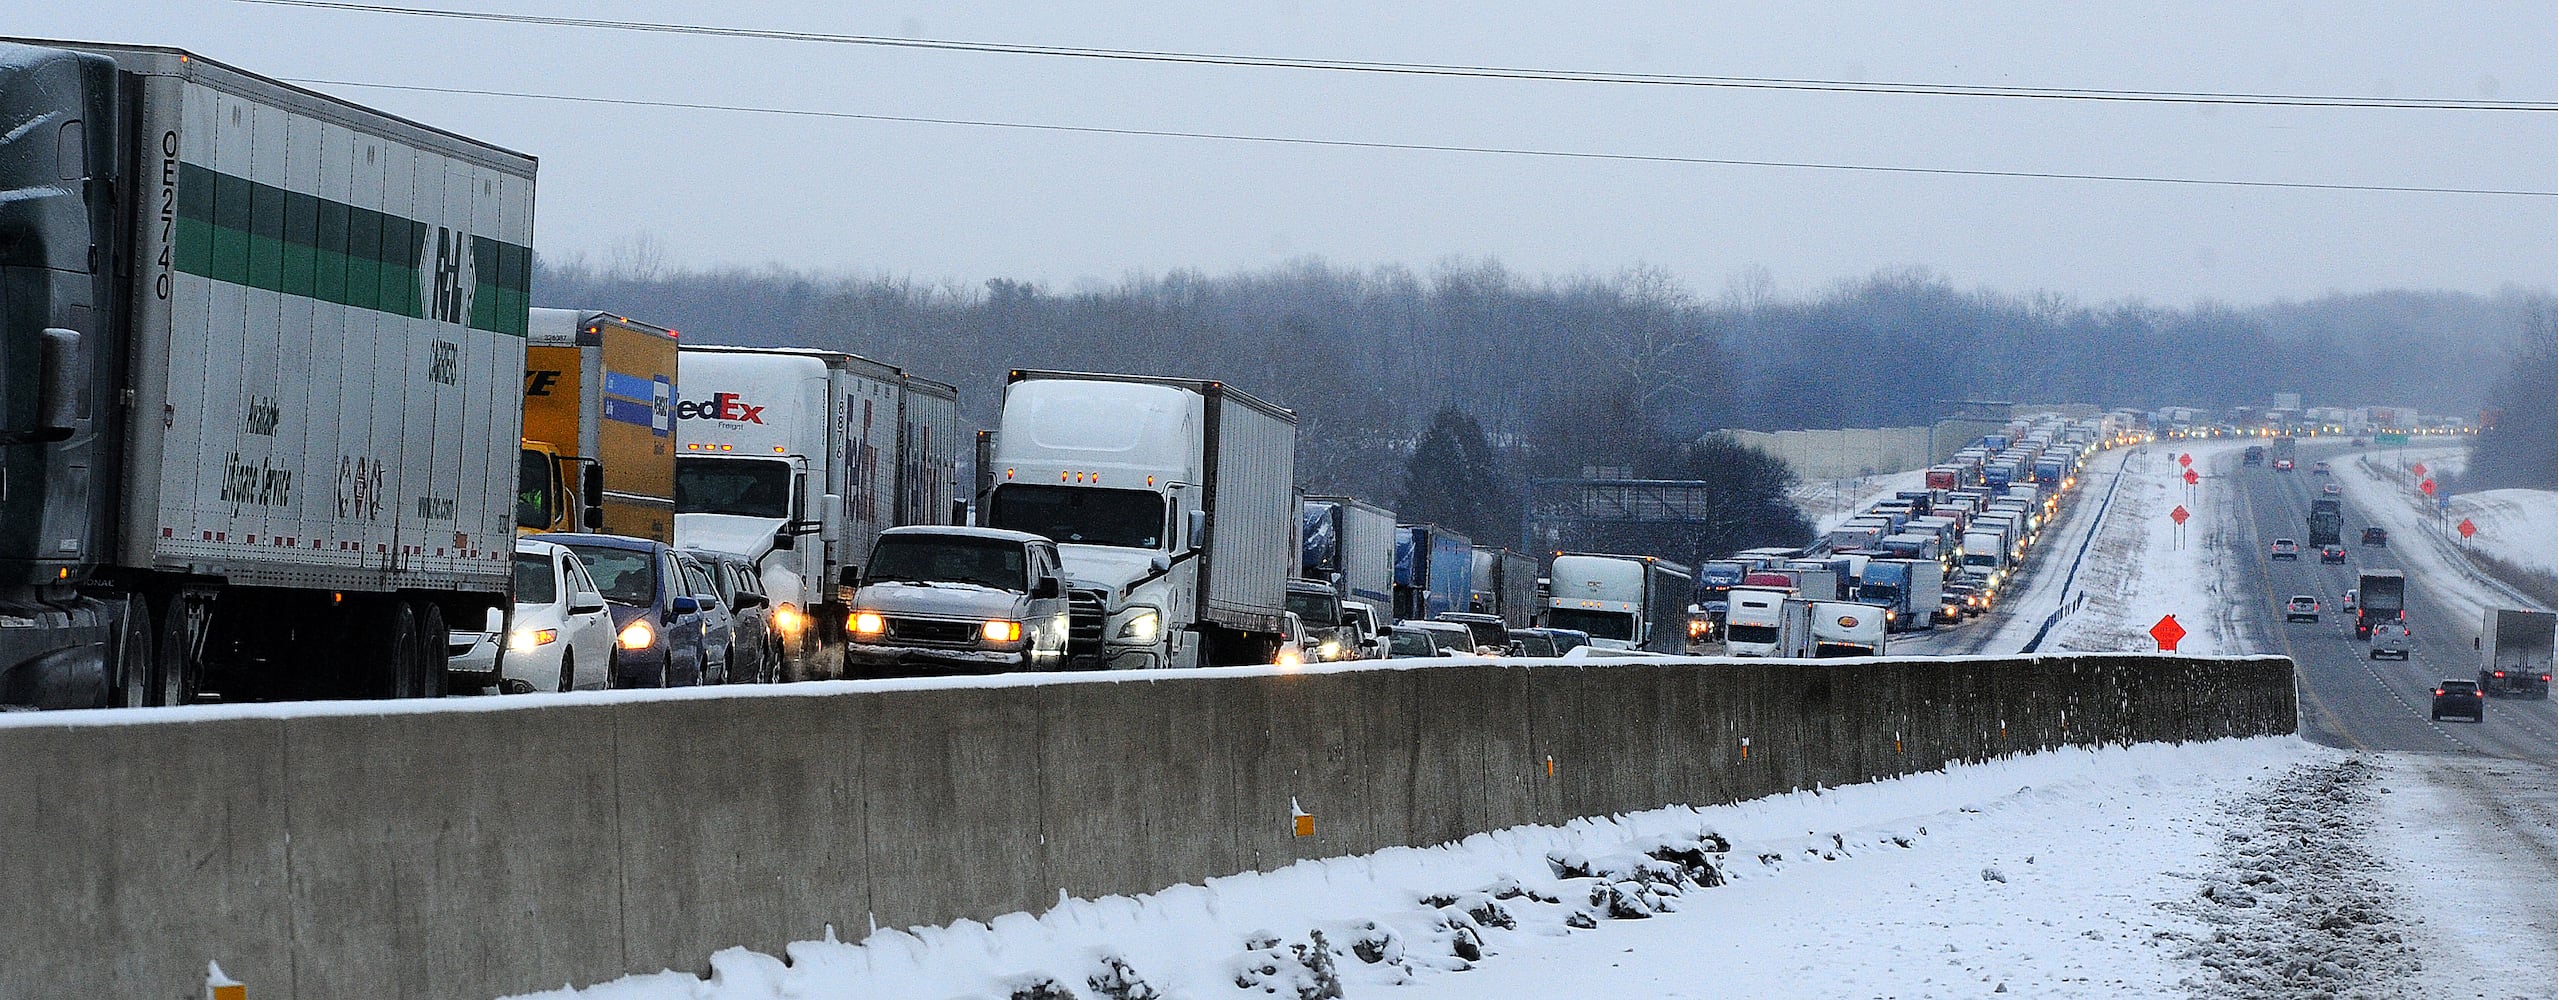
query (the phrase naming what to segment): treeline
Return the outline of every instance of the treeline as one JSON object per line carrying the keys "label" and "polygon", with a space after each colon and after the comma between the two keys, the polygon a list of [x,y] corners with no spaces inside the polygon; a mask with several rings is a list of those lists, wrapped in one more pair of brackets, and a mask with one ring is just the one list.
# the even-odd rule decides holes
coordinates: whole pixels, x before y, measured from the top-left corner
{"label": "treeline", "polygon": [[2482,430],[2459,485],[2462,490],[2516,487],[2558,491],[2558,302],[2540,301],[2525,309],[2522,335],[2513,361],[2490,392],[2488,414],[2494,423]]}
{"label": "treeline", "polygon": [[[1793,299],[1746,280],[1708,297],[1651,268],[1602,277],[1533,278],[1483,262],[1359,271],[1313,262],[1217,277],[1188,272],[1134,277],[1110,286],[1058,290],[1001,279],[966,287],[893,278],[829,279],[781,270],[659,274],[649,268],[539,265],[534,281],[537,303],[618,310],[711,343],[812,346],[859,353],[958,384],[969,417],[990,424],[1006,371],[1015,368],[1135,370],[1221,379],[1301,412],[1301,476],[1309,490],[1403,500],[1422,439],[1445,409],[1472,421],[1512,498],[1530,475],[1574,475],[1596,466],[1649,478],[1686,478],[1699,462],[1732,459],[1696,444],[1709,430],[1900,425],[1923,422],[1950,400],[2088,401],[2136,406],[2264,404],[2275,391],[2299,389],[2314,403],[2385,402],[2436,411],[2475,409],[2514,332],[2509,302],[2474,295],[2388,292],[2252,308],[2078,304],[2062,298],[1961,290],[1923,271],[1885,273]],[[1766,545],[1765,532],[1805,530],[1799,524],[1734,528],[1727,540]],[[1517,514],[1474,529],[1492,538],[1517,538]]]}

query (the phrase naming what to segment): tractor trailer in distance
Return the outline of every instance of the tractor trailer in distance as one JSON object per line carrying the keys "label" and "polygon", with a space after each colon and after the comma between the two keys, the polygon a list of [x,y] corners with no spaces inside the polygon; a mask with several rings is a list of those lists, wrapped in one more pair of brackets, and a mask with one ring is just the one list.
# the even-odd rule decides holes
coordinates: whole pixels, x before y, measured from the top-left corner
{"label": "tractor trailer in distance", "polygon": [[216,691],[224,699],[433,696],[444,691],[448,621],[477,623],[511,603],[535,160],[170,48],[6,40],[0,44],[0,334],[0,469],[0,694],[12,703],[42,707],[179,704]]}
{"label": "tractor trailer in distance", "polygon": [[1694,588],[1693,574],[1686,567],[1651,557],[1559,552],[1548,571],[1550,589],[1543,624],[1548,627],[1574,629],[1589,633],[1593,647],[1638,650],[1675,654],[1683,651],[1687,638],[1685,605]]}
{"label": "tractor trailer in distance", "polygon": [[2361,572],[2358,579],[2354,630],[2357,640],[2368,640],[2375,625],[2383,621],[2404,622],[2406,577],[2400,571],[2375,569]]}
{"label": "tractor trailer in distance", "polygon": [[1372,611],[1372,621],[1390,621],[1394,603],[1395,514],[1375,505],[1349,497],[1311,497],[1303,502],[1301,521],[1301,577],[1332,587],[1342,602],[1364,604]]}
{"label": "tractor trailer in distance", "polygon": [[1283,638],[1287,583],[1300,570],[1302,504],[1294,490],[1296,415],[1219,382],[1135,375],[1016,371],[1009,376],[991,454],[992,483],[985,519],[989,526],[1041,535],[1056,542],[1068,584],[1070,666],[1118,669],[1271,663]]}
{"label": "tractor trailer in distance", "polygon": [[2553,646],[2558,644],[2558,614],[2544,611],[2493,608],[2486,610],[2478,643],[2481,655],[2478,681],[2480,690],[2489,696],[2547,699],[2553,666]]}
{"label": "tractor trailer in distance", "polygon": [[672,543],[674,539],[675,400],[678,353],[676,332],[601,311],[540,308],[529,312],[523,396],[522,478],[517,499],[519,530],[531,532],[602,532]]}
{"label": "tractor trailer in distance", "polygon": [[681,444],[675,464],[676,544],[741,555],[758,565],[786,646],[785,679],[797,680],[838,674],[853,593],[860,583],[860,565],[885,529],[897,525],[943,523],[955,498],[959,431],[956,389],[860,356],[821,350],[686,346],[681,352],[683,394],[675,406]]}

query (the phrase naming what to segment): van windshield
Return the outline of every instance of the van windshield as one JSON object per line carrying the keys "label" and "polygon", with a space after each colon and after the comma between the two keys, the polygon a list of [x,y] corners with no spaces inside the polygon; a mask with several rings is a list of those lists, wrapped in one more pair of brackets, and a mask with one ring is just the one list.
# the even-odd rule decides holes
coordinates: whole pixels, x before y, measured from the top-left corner
{"label": "van windshield", "polygon": [[930,535],[910,535],[884,534],[875,547],[867,577],[872,581],[950,583],[962,583],[1010,591],[1027,592],[1027,558],[1022,543],[995,539]]}

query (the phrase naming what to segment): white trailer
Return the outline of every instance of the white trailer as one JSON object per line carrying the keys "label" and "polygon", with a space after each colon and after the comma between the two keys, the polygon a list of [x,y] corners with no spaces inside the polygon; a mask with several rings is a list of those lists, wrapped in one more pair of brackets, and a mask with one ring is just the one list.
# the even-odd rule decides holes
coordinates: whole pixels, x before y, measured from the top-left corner
{"label": "white trailer", "polygon": [[985,517],[988,525],[1040,534],[1057,542],[1069,583],[1070,665],[1116,668],[1179,667],[1273,662],[1283,636],[1286,583],[1300,571],[1302,506],[1293,489],[1296,415],[1219,382],[1133,375],[1016,371],[1010,375],[989,465],[993,483]]}
{"label": "white trailer", "polygon": [[0,446],[9,471],[0,505],[0,634],[0,688],[42,705],[179,703],[217,692],[226,702],[285,696],[430,696],[443,691],[447,621],[478,622],[509,603],[535,165],[532,158],[167,48],[0,41],[0,130],[13,153],[0,161],[0,191],[51,193],[8,205],[17,253],[0,262],[10,301],[0,349],[11,361]]}
{"label": "white trailer", "polygon": [[682,445],[676,464],[676,543],[745,556],[760,565],[777,622],[790,640],[792,679],[832,675],[840,658],[819,653],[840,650],[861,561],[887,527],[944,520],[956,488],[959,433],[955,389],[861,356],[823,350],[686,346],[682,350],[677,414]]}

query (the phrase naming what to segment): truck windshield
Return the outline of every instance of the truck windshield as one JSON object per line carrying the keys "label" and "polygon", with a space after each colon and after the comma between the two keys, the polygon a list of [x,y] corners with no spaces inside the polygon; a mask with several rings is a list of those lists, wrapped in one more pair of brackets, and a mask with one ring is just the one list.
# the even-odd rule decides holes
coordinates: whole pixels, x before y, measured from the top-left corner
{"label": "truck windshield", "polygon": [[1727,639],[1732,642],[1761,644],[1776,643],[1779,638],[1779,627],[1774,625],[1731,624],[1727,626]]}
{"label": "truck windshield", "polygon": [[995,489],[990,510],[989,526],[1043,535],[1057,542],[1153,549],[1160,549],[1164,523],[1164,502],[1162,496],[1149,491],[1021,484],[1005,484]]}
{"label": "truck windshield", "polygon": [[548,456],[538,451],[526,449],[521,452],[517,521],[520,528],[547,529],[553,525],[553,513],[556,509],[556,484],[553,479],[553,466]]}
{"label": "truck windshield", "polygon": [[782,460],[689,457],[677,459],[674,494],[676,510],[680,513],[705,513],[779,519],[791,517],[792,464]]}
{"label": "truck windshield", "polygon": [[1027,562],[1023,544],[995,539],[946,536],[885,534],[874,549],[867,577],[870,581],[960,583],[1027,593]]}
{"label": "truck windshield", "polygon": [[1338,600],[1332,595],[1326,593],[1292,591],[1286,595],[1286,610],[1297,614],[1306,626],[1319,628],[1332,628],[1341,625]]}
{"label": "truck windshield", "polygon": [[1629,613],[1570,608],[1550,608],[1547,613],[1546,627],[1585,632],[1593,638],[1632,641],[1636,638],[1634,631],[1635,617]]}

